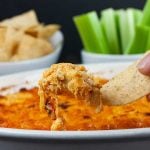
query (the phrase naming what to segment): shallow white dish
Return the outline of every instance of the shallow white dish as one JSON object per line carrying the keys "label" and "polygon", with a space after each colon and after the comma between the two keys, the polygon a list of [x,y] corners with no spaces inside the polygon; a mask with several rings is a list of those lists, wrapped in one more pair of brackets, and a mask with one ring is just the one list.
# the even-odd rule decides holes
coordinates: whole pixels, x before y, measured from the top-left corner
{"label": "shallow white dish", "polygon": [[56,32],[51,38],[50,41],[54,47],[54,52],[42,57],[37,58],[23,61],[13,62],[0,62],[0,75],[8,74],[22,71],[29,70],[38,69],[46,67],[49,67],[51,64],[56,63],[60,55],[60,53],[62,49],[64,39],[63,35],[61,31]]}
{"label": "shallow white dish", "polygon": [[87,52],[84,50],[83,51],[82,49],[81,54],[82,63],[86,64],[87,63],[103,63],[108,62],[106,63],[111,62],[125,62],[134,61],[138,59],[143,55],[141,54],[125,55],[121,55],[117,54],[119,55],[105,54],[98,54]]}
{"label": "shallow white dish", "polygon": [[[111,149],[120,150],[134,150],[132,149],[140,150],[144,147],[144,150],[149,150],[150,144],[149,139],[150,141],[150,128],[132,129],[116,130],[82,131],[47,131],[29,130],[0,128],[0,140],[1,150],[42,150],[40,149],[48,150],[52,149],[53,150],[77,150],[75,149],[82,150],[86,149],[89,150],[98,149],[113,150]],[[32,88],[33,86],[37,86],[37,82],[43,71],[43,69],[41,70],[31,71],[17,74],[0,77],[0,88],[8,86],[13,87],[10,89],[6,89],[6,91],[0,92],[0,95],[7,94],[12,92],[16,92],[20,88],[24,87],[28,88]],[[112,64],[105,63],[100,64],[96,64],[86,65],[90,72],[92,72],[107,78],[111,78],[117,73],[127,67],[131,63],[110,63]]]}

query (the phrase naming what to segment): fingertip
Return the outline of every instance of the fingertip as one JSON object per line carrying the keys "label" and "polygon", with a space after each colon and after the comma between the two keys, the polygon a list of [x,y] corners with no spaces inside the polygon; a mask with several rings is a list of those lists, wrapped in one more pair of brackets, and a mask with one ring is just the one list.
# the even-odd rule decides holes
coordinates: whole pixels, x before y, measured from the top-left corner
{"label": "fingertip", "polygon": [[140,73],[142,73],[142,74],[150,76],[150,53],[148,54],[141,60],[137,66]]}

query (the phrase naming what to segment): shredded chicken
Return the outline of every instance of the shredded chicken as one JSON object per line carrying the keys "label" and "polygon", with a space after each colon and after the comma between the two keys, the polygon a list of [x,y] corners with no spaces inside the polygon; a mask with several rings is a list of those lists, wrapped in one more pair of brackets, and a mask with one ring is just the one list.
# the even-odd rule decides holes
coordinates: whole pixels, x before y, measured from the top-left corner
{"label": "shredded chicken", "polygon": [[[101,98],[100,89],[102,84],[100,82],[101,79],[93,76],[94,75],[89,74],[84,66],[76,65],[69,63],[58,63],[60,64],[55,64],[53,65],[47,70],[43,73],[43,77],[42,78],[39,82],[39,92],[41,104],[42,109],[45,105],[48,99],[49,99],[54,95],[69,94],[73,96],[77,99],[81,100],[85,100],[86,102],[92,106],[95,106],[99,109],[97,109],[99,112],[101,105]],[[54,107],[56,106],[51,106]]]}

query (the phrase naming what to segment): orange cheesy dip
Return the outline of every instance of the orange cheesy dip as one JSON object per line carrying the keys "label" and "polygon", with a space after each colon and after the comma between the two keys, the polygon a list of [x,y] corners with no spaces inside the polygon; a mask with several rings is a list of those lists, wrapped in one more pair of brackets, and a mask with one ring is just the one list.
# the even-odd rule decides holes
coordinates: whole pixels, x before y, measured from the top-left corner
{"label": "orange cheesy dip", "polygon": [[[95,109],[87,105],[84,105],[84,101],[79,101],[69,95],[59,96],[59,103],[58,105],[59,109],[58,116],[63,116],[64,120],[63,124],[55,130],[95,130],[124,129],[135,128],[150,127],[150,103],[145,97],[133,103],[127,105],[121,106],[103,106],[101,112],[95,113]],[[9,95],[4,97],[0,97],[0,127],[12,128],[25,129],[50,130],[53,120],[50,110],[49,112],[43,111],[45,110],[40,111],[39,106],[39,102],[38,89],[34,88],[30,90],[22,90],[18,93]]]}

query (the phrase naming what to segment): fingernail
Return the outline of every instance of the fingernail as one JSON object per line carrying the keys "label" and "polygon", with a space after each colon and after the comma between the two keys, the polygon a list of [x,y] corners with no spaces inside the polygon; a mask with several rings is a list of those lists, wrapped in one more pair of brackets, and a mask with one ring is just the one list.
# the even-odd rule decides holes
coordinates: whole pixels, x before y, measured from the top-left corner
{"label": "fingernail", "polygon": [[139,71],[143,74],[146,75],[150,76],[150,53],[146,55],[140,62],[137,66]]}

